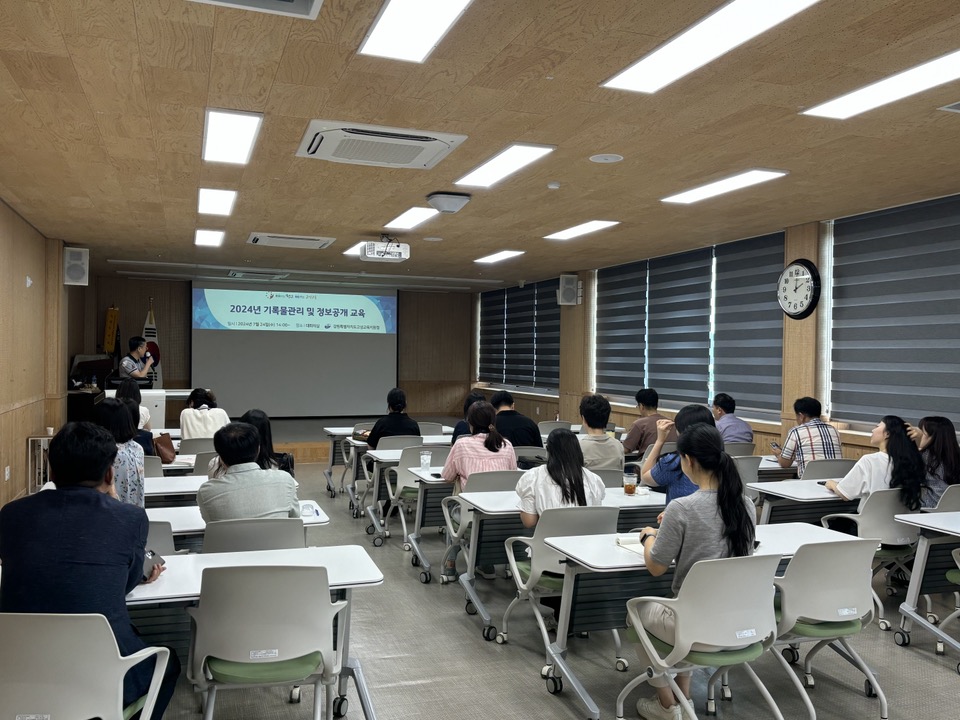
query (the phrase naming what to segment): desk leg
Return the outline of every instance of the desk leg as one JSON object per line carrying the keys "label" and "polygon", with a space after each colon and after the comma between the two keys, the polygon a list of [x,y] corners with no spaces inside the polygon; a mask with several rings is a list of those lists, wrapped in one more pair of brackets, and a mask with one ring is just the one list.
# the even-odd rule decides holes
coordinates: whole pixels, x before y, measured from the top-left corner
{"label": "desk leg", "polygon": [[[389,533],[384,531],[377,498],[379,494],[379,489],[381,481],[381,473],[382,469],[379,462],[374,461],[372,476],[373,489],[372,496],[373,500],[372,504],[366,507],[366,512],[371,521],[371,525],[366,528],[367,534],[374,534],[373,543],[376,548],[382,546],[385,537],[389,537]],[[366,492],[371,492],[369,487]]]}
{"label": "desk leg", "polygon": [[352,678],[356,687],[364,717],[368,720],[376,720],[376,714],[362,670],[359,659],[349,656],[349,634],[352,606],[350,590],[346,590],[343,595],[347,601],[347,607],[340,613],[343,620],[343,631],[342,638],[343,646],[341,671],[337,687],[338,696],[335,700],[334,707],[334,717],[344,717],[347,712],[347,702],[346,695],[348,679]]}
{"label": "desk leg", "polygon": [[901,605],[899,609],[901,616],[900,630],[895,634],[895,642],[902,647],[910,644],[910,634],[913,621],[936,637],[938,641],[938,654],[941,650],[940,643],[948,645],[956,652],[960,652],[960,641],[927,620],[926,613],[919,610],[919,603],[923,578],[929,556],[931,545],[939,541],[943,541],[945,536],[922,531],[918,544],[909,586],[905,600]]}
{"label": "desk leg", "polygon": [[473,514],[473,526],[471,530],[470,549],[467,561],[467,571],[458,578],[466,594],[466,600],[465,611],[469,614],[479,614],[483,624],[482,635],[485,640],[490,641],[495,639],[497,632],[496,627],[492,625],[491,615],[479,597],[476,590],[475,570],[478,552],[478,540],[482,524],[485,519],[483,515],[475,510]]}
{"label": "desk leg", "polygon": [[420,575],[421,582],[426,583],[430,582],[431,578],[431,565],[427,559],[419,545],[421,537],[422,523],[425,511],[426,495],[426,485],[422,482],[418,482],[418,491],[417,504],[415,514],[415,526],[412,532],[408,534],[407,539],[413,553],[411,560],[414,566],[420,565],[422,568]]}
{"label": "desk leg", "polygon": [[350,501],[348,506],[352,513],[352,517],[357,518],[361,517],[362,512],[359,506],[359,499],[357,495],[356,481],[357,477],[357,469],[356,464],[361,461],[355,448],[352,445],[349,452],[349,462],[345,465],[344,470],[341,475],[341,483],[342,485],[344,474],[349,470],[351,474],[350,481],[347,487],[347,491]]}
{"label": "desk leg", "polygon": [[336,437],[330,435],[329,440],[330,445],[329,452],[328,467],[322,471],[326,479],[326,486],[327,492],[331,498],[336,497],[336,492],[333,484],[332,477],[336,447]]}

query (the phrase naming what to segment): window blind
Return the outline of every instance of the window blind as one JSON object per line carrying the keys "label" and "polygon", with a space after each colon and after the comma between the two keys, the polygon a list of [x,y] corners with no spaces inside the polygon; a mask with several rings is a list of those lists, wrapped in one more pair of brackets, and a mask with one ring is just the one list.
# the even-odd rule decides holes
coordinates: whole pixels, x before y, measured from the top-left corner
{"label": "window blind", "polygon": [[559,389],[560,347],[560,310],[556,295],[559,288],[559,278],[535,283],[536,299],[535,338],[535,361],[533,386],[539,388]]}
{"label": "window blind", "polygon": [[647,340],[648,386],[657,390],[661,398],[682,403],[705,403],[708,393],[710,342],[710,306],[712,275],[712,247],[690,252],[649,260]]}
{"label": "window blind", "polygon": [[784,266],[784,233],[778,233],[715,246],[716,267],[714,316],[713,391],[727,393],[735,399],[738,408],[779,411],[781,404],[783,315],[776,298],[776,282]]}
{"label": "window blind", "polygon": [[479,359],[478,380],[486,382],[502,383],[504,374],[504,331],[505,323],[506,295],[504,290],[495,290],[486,292],[480,294],[479,343]]}
{"label": "window blind", "polygon": [[960,323],[958,319],[960,295],[960,195],[849,218],[834,222],[833,344],[831,374],[832,418],[873,423],[885,414],[895,414],[914,422],[923,415],[945,415],[957,422],[960,403]]}
{"label": "window blind", "polygon": [[523,288],[517,287],[506,289],[506,313],[504,339],[504,382],[511,385],[532,386],[534,378],[534,349],[536,306],[536,294],[534,285],[527,285]]}
{"label": "window blind", "polygon": [[614,396],[634,396],[637,390],[645,385],[644,371],[646,342],[647,276],[647,260],[640,262],[598,270],[596,290],[596,329],[595,372],[597,392]]}

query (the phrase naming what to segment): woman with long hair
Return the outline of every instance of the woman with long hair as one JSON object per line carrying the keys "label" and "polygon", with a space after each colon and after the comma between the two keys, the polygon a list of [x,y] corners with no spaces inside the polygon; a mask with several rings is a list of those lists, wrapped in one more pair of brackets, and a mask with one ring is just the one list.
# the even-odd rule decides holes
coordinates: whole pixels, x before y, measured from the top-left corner
{"label": "woman with long hair", "polygon": [[878,452],[862,456],[844,478],[839,481],[827,480],[826,487],[845,500],[861,498],[861,503],[874,491],[899,487],[901,500],[906,508],[914,512],[921,507],[921,492],[926,472],[923,459],[913,440],[909,437],[907,424],[898,416],[889,415],[883,417],[871,433],[870,444],[878,448]]}
{"label": "woman with long hair", "polygon": [[117,445],[117,455],[113,465],[114,473],[114,482],[118,498],[123,502],[144,508],[144,450],[135,440],[137,432],[132,411],[124,401],[116,398],[105,398],[97,407],[97,423],[112,434]]}
{"label": "woman with long hair", "polygon": [[[752,503],[744,494],[743,484],[733,460],[723,449],[723,440],[715,427],[706,423],[697,423],[686,428],[678,437],[677,449],[683,474],[697,487],[694,493],[678,498],[667,506],[658,529],[646,526],[641,536],[646,568],[653,576],[661,576],[675,562],[672,590],[676,596],[691,567],[698,561],[752,555],[754,547],[756,514]],[[638,715],[648,720],[673,719],[680,717],[677,701],[666,679],[659,677],[648,681],[657,691],[656,697],[640,699],[637,704]],[[675,637],[675,616],[666,605],[652,603],[644,606],[640,618],[643,629],[671,645]],[[675,680],[686,697],[690,698],[690,673],[681,673]],[[640,662],[649,662],[641,646],[636,645]]]}
{"label": "woman with long hair", "polygon": [[288,453],[277,453],[274,449],[270,419],[266,413],[259,409],[250,409],[240,417],[240,421],[254,426],[260,434],[260,450],[257,460],[258,465],[263,469],[277,468],[293,475],[294,463],[293,457]]}
{"label": "woman with long hair", "polygon": [[549,434],[546,445],[547,463],[525,472],[518,482],[516,491],[520,499],[521,519],[525,527],[534,527],[543,511],[554,507],[600,505],[605,494],[605,488],[601,479],[594,473],[584,468],[584,458],[577,436],[568,429],[555,429]]}
{"label": "woman with long hair", "polygon": [[115,397],[118,399],[131,399],[138,405],[138,420],[137,429],[152,430],[150,423],[151,419],[149,411],[142,403],[142,394],[138,383],[133,378],[127,378],[122,380],[116,391]]}
{"label": "woman with long hair", "polygon": [[657,437],[643,463],[640,473],[640,483],[657,488],[665,488],[667,505],[675,499],[697,492],[697,487],[683,474],[679,454],[675,452],[661,455],[663,446],[674,429],[681,434],[694,425],[700,423],[715,426],[715,421],[712,412],[703,405],[689,404],[678,411],[674,421],[663,419],[657,420]]}
{"label": "woman with long hair", "polygon": [[916,427],[910,427],[908,431],[910,438],[916,442],[924,462],[926,476],[922,491],[921,504],[924,508],[935,507],[948,486],[960,483],[960,451],[955,426],[948,418],[940,416],[929,416],[921,419]]}

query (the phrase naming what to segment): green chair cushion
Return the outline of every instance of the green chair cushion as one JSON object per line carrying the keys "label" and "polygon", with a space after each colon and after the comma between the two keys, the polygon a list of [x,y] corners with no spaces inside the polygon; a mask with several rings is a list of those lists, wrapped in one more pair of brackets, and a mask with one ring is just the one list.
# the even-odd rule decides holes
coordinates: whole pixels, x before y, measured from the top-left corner
{"label": "green chair cushion", "polygon": [[829,622],[810,622],[798,621],[789,632],[795,635],[812,638],[828,638],[854,635],[860,633],[862,626],[861,619],[847,621]]}
{"label": "green chair cushion", "polygon": [[[563,586],[563,576],[552,573],[542,573],[538,583],[538,587],[552,591],[561,591]],[[531,575],[531,560],[517,560],[517,568],[521,578],[525,583]]]}
{"label": "green chair cushion", "polygon": [[947,581],[955,584],[960,585],[960,569],[953,569],[946,572],[946,577]]}
{"label": "green chair cushion", "polygon": [[128,720],[143,709],[146,699],[146,694],[134,702],[123,709],[123,719]]}
{"label": "green chair cushion", "polygon": [[[731,666],[753,661],[762,655],[763,651],[762,643],[758,642],[743,648],[735,650],[713,651],[692,651],[684,658],[682,662],[709,667],[716,667]],[[648,635],[656,651],[661,657],[665,657],[673,650],[673,646],[664,642],[652,635]],[[639,638],[633,626],[627,628],[627,640],[632,643],[639,643]]]}
{"label": "green chair cushion", "polygon": [[416,499],[418,495],[418,491],[417,488],[409,487],[405,487],[400,492],[400,498],[405,500],[412,499]]}
{"label": "green chair cushion", "polygon": [[904,546],[894,546],[880,547],[875,553],[874,557],[877,559],[897,559],[912,556],[915,552],[915,547],[906,545]]}
{"label": "green chair cushion", "polygon": [[211,657],[207,658],[207,668],[213,680],[219,682],[237,684],[248,684],[294,682],[308,677],[316,672],[323,664],[322,652],[315,652],[304,656],[283,661],[267,662],[243,662],[229,661]]}

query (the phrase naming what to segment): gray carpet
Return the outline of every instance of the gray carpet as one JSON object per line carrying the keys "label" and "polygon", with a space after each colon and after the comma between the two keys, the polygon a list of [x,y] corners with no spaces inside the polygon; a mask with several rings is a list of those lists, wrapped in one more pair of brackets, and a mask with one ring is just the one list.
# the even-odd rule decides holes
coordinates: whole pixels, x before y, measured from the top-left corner
{"label": "gray carpet", "polygon": [[[570,687],[557,696],[549,695],[538,673],[545,660],[531,610],[521,607],[511,622],[510,643],[502,646],[482,639],[479,617],[464,613],[464,594],[458,584],[442,586],[435,580],[429,585],[420,584],[408,552],[403,552],[398,521],[383,547],[374,548],[365,532],[368,519],[353,520],[348,513],[346,495],[331,499],[323,491],[322,465],[296,466],[302,497],[317,499],[332,519],[327,527],[310,529],[312,545],[360,544],[368,550],[386,577],[383,586],[354,592],[352,654],[361,659],[379,720],[421,717],[475,720],[494,718],[551,718],[577,720],[587,715]],[[910,648],[896,647],[892,632],[881,632],[874,622],[852,644],[876,671],[889,702],[890,719],[948,720],[959,717],[960,678],[956,669],[960,657],[935,655],[932,637],[915,629]],[[815,665],[816,688],[810,692],[819,720],[879,719],[879,702],[864,696],[862,675],[831,652],[824,651]],[[624,648],[632,667],[624,674],[613,669],[613,642],[609,633],[592,633],[588,639],[572,639],[568,656],[572,666],[599,705],[602,718],[614,719],[616,695],[639,668],[631,649]],[[302,705],[288,705],[286,689],[227,691],[218,697],[215,718],[311,718],[312,689],[304,688]],[[753,666],[777,701],[785,718],[805,718],[806,712],[791,684],[773,657],[760,658]],[[742,672],[731,675],[734,701],[719,705],[720,718],[771,718],[767,707]],[[513,581],[501,577],[494,581],[477,580],[482,597],[497,623],[513,595]],[[181,720],[199,718],[196,697],[183,679],[166,717]],[[443,550],[442,538],[431,528],[424,532],[424,548],[432,562],[438,562]],[[706,672],[694,675],[694,695],[698,716],[704,718]],[[361,719],[360,705],[351,682],[347,718]],[[900,597],[885,598],[888,617],[896,621]],[[648,689],[641,685],[625,709],[625,717],[636,718],[633,702]],[[953,599],[945,596],[937,599],[940,616],[949,614]]]}

